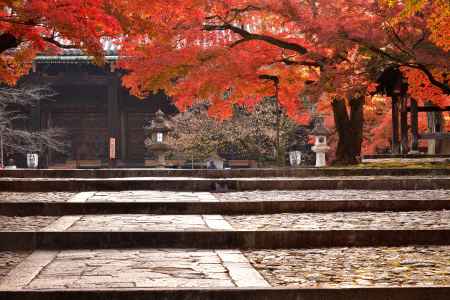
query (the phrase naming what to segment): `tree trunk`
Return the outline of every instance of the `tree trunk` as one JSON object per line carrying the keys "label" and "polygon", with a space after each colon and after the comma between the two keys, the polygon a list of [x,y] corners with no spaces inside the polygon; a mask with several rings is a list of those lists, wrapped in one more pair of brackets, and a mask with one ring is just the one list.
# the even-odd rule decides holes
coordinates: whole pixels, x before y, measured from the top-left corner
{"label": "tree trunk", "polygon": [[350,99],[349,103],[350,115],[348,112],[347,106],[344,100],[340,99],[335,99],[332,104],[334,116],[335,124],[337,131],[339,140],[336,152],[336,158],[333,164],[338,165],[343,165],[356,164],[360,161],[362,141],[363,139],[363,113],[364,97],[358,97]]}

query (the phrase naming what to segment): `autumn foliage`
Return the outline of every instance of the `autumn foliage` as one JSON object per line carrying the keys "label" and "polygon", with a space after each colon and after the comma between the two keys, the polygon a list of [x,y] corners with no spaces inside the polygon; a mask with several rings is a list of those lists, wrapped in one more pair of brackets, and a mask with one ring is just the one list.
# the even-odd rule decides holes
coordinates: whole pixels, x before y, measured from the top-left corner
{"label": "autumn foliage", "polygon": [[209,101],[209,115],[219,119],[230,118],[235,106],[244,106],[251,111],[266,96],[276,96],[283,110],[298,123],[306,123],[313,114],[319,112],[327,116],[327,124],[334,123],[339,137],[338,152],[348,153],[352,147],[359,149],[346,158],[350,163],[358,156],[364,139],[370,145],[386,143],[378,139],[379,124],[387,124],[389,95],[376,95],[387,91],[376,81],[384,71],[392,67],[400,69],[409,86],[408,94],[421,102],[431,100],[437,105],[449,105],[449,25],[450,7],[447,0],[413,0],[403,1],[381,0],[257,0],[132,0],[80,0],[0,1],[5,8],[0,23],[0,33],[13,35],[20,43],[12,53],[1,52],[2,80],[10,82],[26,70],[25,64],[39,51],[47,50],[51,46],[63,46],[58,41],[62,39],[97,56],[101,53],[100,42],[101,38],[113,38],[120,47],[120,67],[128,71],[122,82],[134,94],[142,97],[163,89],[182,112],[199,102]]}
{"label": "autumn foliage", "polygon": [[56,53],[63,48],[76,48],[84,50],[98,59],[103,55],[102,39],[113,38],[122,32],[118,21],[109,11],[109,1],[99,0],[0,0],[0,80],[10,84],[15,83],[18,77],[27,73],[31,66],[32,60],[39,52]]}

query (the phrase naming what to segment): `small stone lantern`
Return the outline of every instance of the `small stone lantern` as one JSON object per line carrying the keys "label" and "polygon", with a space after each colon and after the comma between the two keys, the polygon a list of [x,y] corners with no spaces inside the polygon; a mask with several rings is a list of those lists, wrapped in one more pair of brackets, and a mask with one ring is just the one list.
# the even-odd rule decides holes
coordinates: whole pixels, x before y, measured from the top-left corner
{"label": "small stone lantern", "polygon": [[224,159],[220,157],[217,153],[214,153],[210,155],[206,162],[206,165],[207,169],[224,169]]}
{"label": "small stone lantern", "polygon": [[327,144],[327,136],[329,135],[329,131],[328,131],[323,124],[323,118],[317,118],[317,120],[314,128],[311,133],[315,138],[315,143],[312,149],[316,154],[316,167],[325,167],[326,165],[326,154],[330,149],[330,148]]}
{"label": "small stone lantern", "polygon": [[158,166],[164,168],[166,164],[165,159],[166,154],[171,150],[171,147],[164,142],[166,141],[168,132],[172,131],[172,128],[167,120],[166,121],[165,115],[160,109],[155,115],[155,119],[151,121],[151,125],[144,126],[144,130],[148,133],[149,137],[145,141],[145,145],[149,151],[153,153],[157,156]]}

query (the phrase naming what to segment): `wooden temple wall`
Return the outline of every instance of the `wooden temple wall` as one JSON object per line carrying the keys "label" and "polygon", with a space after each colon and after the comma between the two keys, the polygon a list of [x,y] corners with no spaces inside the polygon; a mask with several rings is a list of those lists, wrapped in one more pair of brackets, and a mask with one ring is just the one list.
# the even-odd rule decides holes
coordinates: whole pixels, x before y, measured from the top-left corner
{"label": "wooden temple wall", "polygon": [[[58,93],[53,100],[44,102],[33,109],[31,116],[31,122],[34,129],[53,127],[64,128],[69,151],[63,154],[50,152],[41,157],[44,166],[53,168],[112,167],[130,166],[135,167],[144,166],[144,160],[147,154],[144,144],[145,136],[143,126],[152,119],[154,113],[159,109],[170,115],[177,111],[164,93],[158,93],[146,99],[139,99],[130,95],[121,85],[119,72],[113,72],[89,65],[74,65],[68,67],[54,66],[42,66],[27,79],[42,84],[48,84]],[[115,139],[115,147],[116,159],[112,163],[109,159],[111,138]]]}

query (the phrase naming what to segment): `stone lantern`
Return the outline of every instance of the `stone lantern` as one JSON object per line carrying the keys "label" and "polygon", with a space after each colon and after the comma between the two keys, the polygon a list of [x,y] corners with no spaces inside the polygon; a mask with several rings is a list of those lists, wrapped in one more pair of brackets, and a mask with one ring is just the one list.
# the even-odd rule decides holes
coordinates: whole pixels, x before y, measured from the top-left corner
{"label": "stone lantern", "polygon": [[206,162],[206,165],[207,169],[224,169],[224,159],[221,157],[216,153],[212,153],[209,157]]}
{"label": "stone lantern", "polygon": [[172,149],[166,142],[168,133],[173,130],[167,119],[166,121],[165,115],[160,109],[155,115],[155,119],[151,121],[150,125],[144,126],[144,130],[147,132],[148,136],[145,141],[145,145],[148,150],[153,153],[157,156],[158,167],[165,167],[166,164],[165,159],[166,154]]}
{"label": "stone lantern", "polygon": [[315,143],[312,149],[316,154],[316,167],[325,167],[326,165],[326,154],[330,149],[330,148],[327,144],[327,136],[329,135],[329,131],[325,127],[323,123],[324,122],[323,118],[317,118],[317,120],[314,128],[311,133],[315,138]]}

